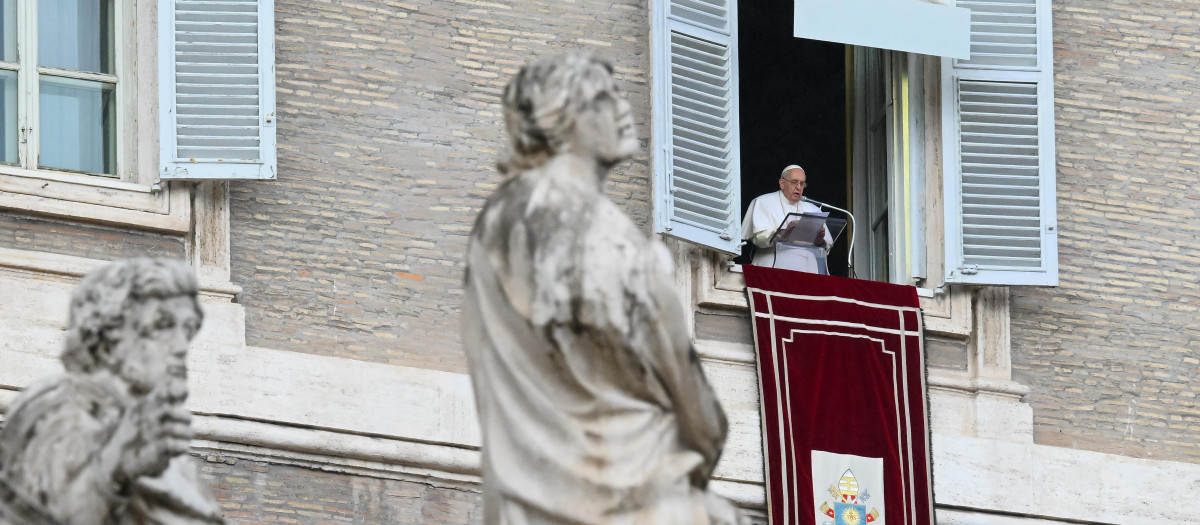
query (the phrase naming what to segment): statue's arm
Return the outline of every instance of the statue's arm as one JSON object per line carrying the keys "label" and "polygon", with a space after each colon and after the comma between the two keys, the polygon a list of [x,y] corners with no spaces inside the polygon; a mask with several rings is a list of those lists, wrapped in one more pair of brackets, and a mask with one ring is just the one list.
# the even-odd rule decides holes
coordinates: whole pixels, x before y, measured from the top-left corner
{"label": "statue's arm", "polygon": [[[30,430],[20,445],[20,452],[11,456],[19,465],[6,466],[28,498],[45,502],[48,511],[60,520],[76,524],[101,524],[109,514],[119,513],[128,502],[136,478],[161,474],[171,457],[186,452],[190,437],[187,427],[187,411],[181,407],[152,402],[144,398],[122,407],[106,404],[110,399],[92,401],[85,393],[52,389],[21,407],[20,413],[14,415],[12,423]],[[93,405],[100,406],[99,410],[88,410]]]}
{"label": "statue's arm", "polygon": [[705,460],[699,471],[693,473],[693,484],[704,487],[720,456],[727,435],[727,421],[723,410],[701,367],[698,355],[691,343],[681,302],[671,285],[675,280],[668,278],[648,279],[650,291],[659,315],[650,323],[657,323],[660,348],[652,349],[650,357],[674,404],[681,440],[695,450],[701,453]]}

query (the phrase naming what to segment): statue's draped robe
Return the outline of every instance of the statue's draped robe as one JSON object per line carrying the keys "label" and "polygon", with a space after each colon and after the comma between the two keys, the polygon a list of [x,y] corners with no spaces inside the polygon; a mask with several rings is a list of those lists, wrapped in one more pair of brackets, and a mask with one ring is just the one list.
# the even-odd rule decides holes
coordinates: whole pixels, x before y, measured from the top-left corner
{"label": "statue's draped robe", "polygon": [[[123,382],[106,372],[92,374],[66,374],[33,385],[25,390],[9,410],[0,439],[0,474],[11,488],[64,524],[170,524],[174,525],[223,523],[218,506],[199,476],[195,465],[187,455],[173,457],[160,477],[138,478],[126,494],[116,494],[110,478],[97,468],[104,445],[113,433],[125,410],[131,410],[136,401]],[[120,500],[119,505],[114,507],[106,492]]]}
{"label": "statue's draped robe", "polygon": [[504,182],[484,206],[470,238],[463,317],[465,347],[469,360],[483,432],[483,466],[486,524],[597,524],[601,523],[682,524],[722,523],[734,519],[732,506],[703,489],[725,443],[726,420],[691,347],[680,302],[674,291],[669,253],[661,243],[650,240],[606,197],[592,175],[545,167],[525,172]]}

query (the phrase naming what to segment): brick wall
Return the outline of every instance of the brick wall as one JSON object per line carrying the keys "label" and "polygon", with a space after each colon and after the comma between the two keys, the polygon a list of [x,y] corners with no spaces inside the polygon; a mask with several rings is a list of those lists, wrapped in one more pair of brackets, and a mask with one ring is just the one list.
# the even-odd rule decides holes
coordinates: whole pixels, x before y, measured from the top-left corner
{"label": "brick wall", "polygon": [[[239,300],[246,307],[248,340],[250,345],[451,371],[466,371],[460,348],[458,312],[465,242],[476,211],[500,179],[494,167],[503,147],[498,99],[503,86],[520,65],[533,58],[569,49],[590,48],[614,62],[616,75],[634,107],[644,145],[649,145],[648,27],[646,3],[639,0],[563,2],[415,0],[409,3],[277,0],[278,181],[232,184],[232,279],[245,290]],[[648,230],[649,188],[646,154],[616,170],[607,193]]]}
{"label": "brick wall", "polygon": [[90,258],[108,261],[134,257],[166,257],[185,258],[184,239],[180,236],[134,231],[48,218],[35,217],[13,212],[0,212],[0,247]]}
{"label": "brick wall", "polygon": [[1135,456],[1200,463],[1200,380],[1200,224],[1196,216],[1200,208],[1200,116],[1199,112],[1200,15],[1194,2],[1068,0],[1054,3],[1060,287],[1013,289],[1013,366],[1016,379],[1032,387],[1036,442]]}
{"label": "brick wall", "polygon": [[[222,508],[223,515],[228,525],[260,525],[282,523],[302,525],[319,525],[339,523],[371,524],[470,525],[483,523],[482,495],[475,491],[441,487],[418,482],[382,479],[216,455],[196,459],[200,464],[202,478],[207,482]],[[768,525],[762,508],[744,511],[747,525]]]}
{"label": "brick wall", "polygon": [[407,481],[387,480],[221,456],[211,456],[200,460],[202,477],[208,481],[229,525],[256,525],[269,523],[310,524],[348,523],[381,524],[463,525],[482,523],[482,499],[479,493]]}

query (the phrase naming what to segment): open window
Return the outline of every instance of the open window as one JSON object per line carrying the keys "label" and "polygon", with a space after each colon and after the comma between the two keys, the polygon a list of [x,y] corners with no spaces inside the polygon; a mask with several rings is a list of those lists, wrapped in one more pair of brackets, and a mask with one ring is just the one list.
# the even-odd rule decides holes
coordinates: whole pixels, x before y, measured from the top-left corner
{"label": "open window", "polygon": [[[777,190],[780,168],[789,164],[804,165],[810,183],[806,195],[853,211],[855,221],[853,265],[848,264],[849,231],[829,256],[831,274],[937,287],[944,281],[989,284],[1053,284],[1053,136],[1048,53],[1039,47],[1037,64],[1018,61],[1008,55],[1028,52],[1029,42],[1048,47],[1048,10],[1042,0],[960,2],[960,7],[913,0],[767,0],[739,3],[733,0],[656,0],[652,26],[654,42],[654,107],[655,231],[730,254],[738,254],[735,236],[745,206],[756,196]],[[1032,27],[1025,24],[1031,12],[1038,21]],[[1037,97],[1020,97],[1031,88]]]}
{"label": "open window", "polygon": [[860,221],[856,240],[854,267],[858,278],[917,285],[926,285],[928,269],[926,262],[927,201],[926,196],[926,125],[924,55],[855,46],[851,52],[849,65],[852,95],[849,102],[851,151],[849,185],[849,208]]}
{"label": "open window", "polygon": [[133,21],[136,6],[134,0],[103,0],[92,2],[69,2],[62,0],[37,0],[23,3],[7,0],[0,9],[0,41],[0,163],[11,167],[9,173],[40,171],[53,175],[77,174],[114,180],[135,179],[136,60],[131,51],[136,41]]}
{"label": "open window", "polygon": [[271,178],[275,177],[273,0],[233,0],[217,2],[190,0],[7,0],[0,3],[0,161],[0,207],[37,214],[182,234],[191,230],[191,196],[185,186],[164,183],[173,178]]}

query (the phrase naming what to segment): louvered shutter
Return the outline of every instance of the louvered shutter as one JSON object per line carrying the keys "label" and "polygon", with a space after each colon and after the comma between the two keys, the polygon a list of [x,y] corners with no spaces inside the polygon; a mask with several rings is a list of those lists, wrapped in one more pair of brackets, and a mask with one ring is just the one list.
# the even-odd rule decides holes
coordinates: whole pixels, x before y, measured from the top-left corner
{"label": "louvered shutter", "polygon": [[740,242],[740,170],[739,161],[736,32],[736,2],[732,0],[655,0],[653,17],[653,119],[655,218],[655,231],[731,254],[738,253]]}
{"label": "louvered shutter", "polygon": [[276,174],[273,0],[159,0],[160,178],[165,179],[274,179]]}
{"label": "louvered shutter", "polygon": [[961,0],[955,5],[971,9],[971,59],[943,59],[943,120],[946,223],[947,282],[1008,285],[1058,285],[1055,177],[1052,50],[1050,0]]}

